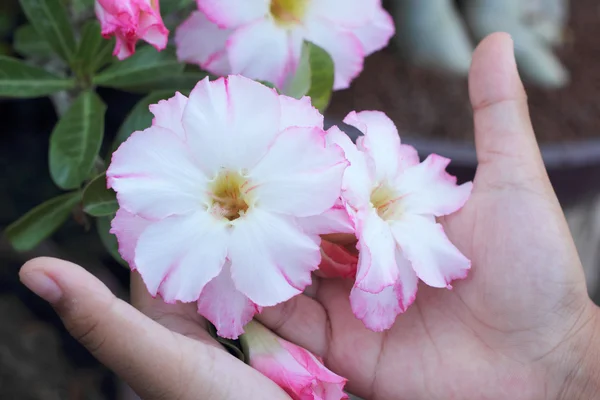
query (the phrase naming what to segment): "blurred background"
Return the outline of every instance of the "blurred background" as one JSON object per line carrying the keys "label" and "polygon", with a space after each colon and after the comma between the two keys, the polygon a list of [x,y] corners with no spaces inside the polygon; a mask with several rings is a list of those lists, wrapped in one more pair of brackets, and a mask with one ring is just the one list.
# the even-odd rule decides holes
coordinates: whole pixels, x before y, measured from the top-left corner
{"label": "blurred background", "polygon": [[[600,76],[600,3],[594,0],[391,0],[384,2],[396,21],[397,33],[390,47],[367,58],[364,71],[349,89],[335,93],[326,117],[331,124],[339,122],[350,110],[378,109],[385,112],[398,124],[403,142],[415,145],[422,157],[433,152],[452,158],[451,172],[463,180],[472,180],[476,165],[466,77],[472,51],[480,39],[494,31],[507,31],[514,37],[520,71],[526,83],[534,125],[551,179],[562,204],[586,270],[590,295],[600,301]],[[98,232],[106,227],[97,226],[81,211],[76,210],[61,229],[34,249],[24,253],[16,253],[3,236],[0,241],[0,399],[126,399],[130,396],[114,377],[100,365],[66,333],[52,309],[18,283],[18,269],[27,259],[42,255],[64,258],[81,264],[102,280],[119,296],[127,299],[129,272],[108,254]],[[48,141],[57,117],[50,99],[18,100],[0,98],[0,226],[2,230],[34,206],[60,193],[48,174]],[[99,94],[108,106],[105,124],[109,144],[139,96],[111,90],[100,90]],[[14,32],[25,21],[16,0],[0,0],[0,54],[15,55]],[[356,133],[347,127],[349,136]]]}

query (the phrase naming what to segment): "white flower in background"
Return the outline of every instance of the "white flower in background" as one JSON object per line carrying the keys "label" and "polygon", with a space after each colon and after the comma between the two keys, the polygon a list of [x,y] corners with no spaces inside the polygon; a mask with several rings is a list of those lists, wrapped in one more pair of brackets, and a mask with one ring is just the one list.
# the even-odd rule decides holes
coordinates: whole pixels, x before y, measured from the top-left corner
{"label": "white flower in background", "polygon": [[388,13],[382,8],[380,0],[197,0],[199,11],[193,13],[176,31],[177,54],[180,60],[196,64],[215,75],[240,74],[251,78],[270,82],[283,89],[294,75],[299,64],[303,42],[309,41],[321,47],[331,55],[335,65],[335,90],[349,88],[350,82],[362,72],[364,58],[372,53],[385,47],[394,33],[394,23]]}

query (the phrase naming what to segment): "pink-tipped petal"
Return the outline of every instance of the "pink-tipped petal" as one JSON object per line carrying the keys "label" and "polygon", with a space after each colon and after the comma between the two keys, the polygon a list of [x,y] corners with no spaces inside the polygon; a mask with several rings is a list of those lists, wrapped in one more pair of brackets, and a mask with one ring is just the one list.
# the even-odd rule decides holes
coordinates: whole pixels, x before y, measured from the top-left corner
{"label": "pink-tipped petal", "polygon": [[271,144],[279,132],[280,114],[280,106],[277,93],[264,85],[241,76],[230,76],[212,82],[206,79],[198,83],[191,93],[183,117],[183,124],[188,144],[195,154],[202,154],[198,161],[209,176],[213,176],[223,169],[239,170],[252,168],[267,152]]}
{"label": "pink-tipped petal", "polygon": [[191,14],[176,30],[175,39],[177,50],[177,56],[179,60],[189,63],[197,64],[203,69],[216,75],[228,75],[231,71],[225,45],[227,41],[233,30],[219,28],[218,26],[207,19],[205,15],[197,11]]}
{"label": "pink-tipped petal", "polygon": [[107,184],[116,191],[120,206],[130,212],[151,220],[161,219],[173,215],[185,214],[197,208],[199,204],[206,200],[205,188],[207,180],[187,148],[186,144],[171,131],[155,126],[141,132],[135,132],[119,148],[112,156],[112,161],[107,171]]}
{"label": "pink-tipped petal", "polygon": [[399,172],[399,163],[401,151],[400,140],[397,129],[393,122],[383,113],[378,111],[365,111],[358,113],[353,111],[345,117],[344,122],[355,127],[363,132],[364,136],[360,142],[361,150],[369,156],[374,163],[375,167],[375,176],[377,181],[397,176]]}
{"label": "pink-tipped petal", "polygon": [[351,81],[357,77],[363,69],[364,53],[361,42],[353,33],[330,23],[324,20],[315,19],[307,22],[306,30],[307,28],[306,39],[324,49],[332,58],[335,67],[334,90],[338,90],[347,89],[350,85]]}
{"label": "pink-tipped petal", "polygon": [[139,38],[147,42],[160,52],[167,47],[169,32],[162,20],[160,13],[150,7],[147,7],[140,12],[138,31]]}
{"label": "pink-tipped petal", "polygon": [[322,129],[324,118],[318,110],[312,106],[311,99],[308,97],[297,99],[282,95],[279,96],[281,108],[281,113],[280,130],[284,130],[291,127],[316,127]]}
{"label": "pink-tipped petal", "polygon": [[373,13],[369,21],[363,25],[352,30],[361,43],[366,56],[384,48],[388,45],[389,41],[395,34],[395,25],[391,16],[381,5],[379,0],[376,0],[373,9]]}
{"label": "pink-tipped petal", "polygon": [[395,253],[396,261],[399,272],[399,280],[392,286],[387,287],[379,293],[375,294],[363,291],[355,287],[351,290],[350,300],[352,309],[356,317],[362,321],[368,329],[378,332],[388,329],[393,325],[398,314],[405,312],[414,301],[416,297],[418,282],[417,276],[410,263],[398,248]]}
{"label": "pink-tipped petal", "polygon": [[448,215],[462,208],[470,196],[472,189],[472,183],[470,182],[457,186],[456,178],[448,174],[445,169],[451,160],[432,154],[423,162],[406,170],[403,174],[398,177],[397,184],[399,195],[403,197],[403,205],[408,213],[441,216]]}
{"label": "pink-tipped petal", "polygon": [[227,50],[232,73],[242,75],[253,79],[271,82],[278,88],[282,88],[288,79],[292,77],[299,63],[302,49],[303,39],[298,30],[287,31],[278,26],[271,18],[255,21],[238,29],[232,34],[227,43]]}
{"label": "pink-tipped petal", "polygon": [[339,197],[343,174],[348,164],[341,149],[336,146],[326,146],[323,130],[317,128],[289,128],[280,134],[272,145],[269,152],[256,166],[252,172],[251,179],[258,185],[252,190],[257,201],[265,210],[301,217],[314,216],[324,212],[333,206]]}
{"label": "pink-tipped petal", "polygon": [[176,92],[174,97],[167,100],[162,100],[155,104],[149,106],[150,111],[154,116],[153,125],[170,130],[183,140],[185,140],[185,133],[182,124],[182,120],[183,112],[187,103],[187,97],[178,92]]}
{"label": "pink-tipped petal", "polygon": [[236,28],[247,23],[255,20],[259,18],[264,18],[269,12],[270,1],[266,0],[196,0],[199,9],[214,23],[223,28]]}
{"label": "pink-tipped petal", "polygon": [[135,253],[135,264],[147,287],[149,292],[153,295],[160,293],[164,300],[170,304],[176,301],[189,302],[196,301],[205,285],[220,273],[225,262],[229,237],[229,233],[226,223],[205,212],[200,211],[190,215],[170,217],[152,224],[140,236]]}
{"label": "pink-tipped petal", "polygon": [[294,225],[293,219],[268,213],[256,208],[239,219],[233,230],[229,252],[229,258],[232,264],[232,275],[235,286],[251,300],[261,306],[272,306],[287,300],[303,291],[311,282],[311,272],[318,268],[320,261],[320,250],[314,239],[304,234],[298,226]]}
{"label": "pink-tipped petal", "polygon": [[298,223],[306,233],[313,235],[321,235],[343,233],[348,233],[353,234],[355,230],[352,222],[344,205],[338,199],[333,207],[321,214],[303,218],[298,218]]}
{"label": "pink-tipped petal", "polygon": [[139,238],[142,233],[151,223],[151,222],[129,212],[122,208],[120,208],[117,212],[111,223],[111,228],[110,233],[114,234],[117,238],[118,244],[118,251],[121,256],[129,265],[132,270],[136,270],[135,263],[135,250]]}
{"label": "pink-tipped petal", "polygon": [[412,266],[418,277],[431,287],[448,288],[453,280],[465,278],[471,265],[470,261],[450,242],[441,225],[436,223],[433,217],[425,217],[411,214],[403,216],[402,220],[392,224],[392,232],[407,259],[411,262]]}
{"label": "pink-tipped petal", "polygon": [[217,334],[221,337],[232,339],[237,339],[244,331],[244,326],[251,321],[255,314],[259,313],[261,309],[240,292],[236,288],[231,277],[230,263],[227,261],[221,273],[207,284],[202,291],[198,300],[198,312],[212,323],[217,329]]}
{"label": "pink-tipped petal", "polygon": [[346,157],[350,164],[344,173],[342,188],[343,197],[350,205],[356,209],[364,208],[368,206],[373,183],[369,171],[368,165],[364,154],[358,150],[356,146],[345,133],[342,132],[337,126],[333,126],[327,131],[326,140],[329,145],[337,145],[342,148]]}
{"label": "pink-tipped petal", "polygon": [[357,227],[359,258],[357,276],[355,286],[361,290],[373,293],[379,293],[385,288],[393,285],[398,280],[399,272],[396,262],[396,244],[389,225],[379,217],[374,210],[365,211],[368,215],[360,217],[360,223]]}

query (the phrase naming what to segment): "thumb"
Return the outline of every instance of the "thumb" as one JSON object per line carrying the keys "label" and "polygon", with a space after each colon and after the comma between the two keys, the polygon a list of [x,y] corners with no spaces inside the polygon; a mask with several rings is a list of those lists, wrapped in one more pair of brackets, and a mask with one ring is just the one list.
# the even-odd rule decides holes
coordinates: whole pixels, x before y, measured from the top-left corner
{"label": "thumb", "polygon": [[478,175],[484,174],[485,179],[479,179],[479,184],[497,187],[507,186],[536,185],[544,190],[551,189],[530,119],[526,94],[518,72],[514,54],[514,43],[507,33],[495,33],[485,38],[474,52],[469,78],[469,88],[472,106],[474,111],[475,139],[479,167]]}
{"label": "thumb", "polygon": [[257,394],[259,390],[270,393],[270,398],[287,398],[280,389],[254,370],[217,348],[173,332],[147,317],[127,303],[115,297],[105,285],[81,267],[62,260],[47,258],[39,258],[27,262],[19,272],[22,283],[53,306],[70,333],[79,341],[100,361],[126,381],[138,395],[145,399],[237,399],[240,389]]}

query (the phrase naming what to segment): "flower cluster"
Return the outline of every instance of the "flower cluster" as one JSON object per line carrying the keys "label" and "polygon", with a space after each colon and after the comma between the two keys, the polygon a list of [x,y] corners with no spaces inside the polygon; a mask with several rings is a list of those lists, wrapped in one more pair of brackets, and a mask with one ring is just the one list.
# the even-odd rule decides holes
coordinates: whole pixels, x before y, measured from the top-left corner
{"label": "flower cluster", "polygon": [[[166,303],[195,302],[199,313],[216,326],[219,336],[236,340],[241,334],[251,365],[281,386],[294,399],[342,399],[345,379],[326,369],[316,356],[278,337],[252,319],[266,307],[274,306],[300,294],[311,284],[313,272],[323,277],[355,280],[349,299],[354,313],[371,331],[390,329],[396,318],[414,302],[419,279],[429,286],[451,288],[451,281],[465,277],[471,263],[448,239],[436,219],[461,209],[471,193],[471,184],[456,185],[456,179],[444,172],[449,160],[433,155],[421,163],[415,148],[401,144],[395,125],[383,113],[371,111],[349,114],[344,121],[364,133],[355,144],[335,126],[325,132],[322,115],[312,106],[309,98],[293,99],[250,79],[270,81],[283,91],[297,73],[304,42],[311,42],[328,52],[334,63],[334,90],[347,88],[362,69],[364,57],[386,46],[394,31],[393,22],[378,0],[197,0],[198,9],[178,28],[175,39],[179,58],[225,78],[200,81],[187,97],[180,93],[149,107],[155,118],[150,128],[132,134],[114,154],[106,174],[108,187],[115,190],[120,208],[112,222],[111,232],[117,236],[121,256],[142,278],[151,295],[161,297]],[[166,47],[168,32],[162,21],[157,0],[96,0],[96,10],[104,36],[117,36],[116,55],[121,59],[132,55],[140,38],[161,50]]]}
{"label": "flower cluster", "polygon": [[[151,128],[133,134],[114,154],[107,175],[108,185],[116,191],[120,208],[112,223],[112,232],[118,237],[120,255],[141,275],[151,295],[159,295],[167,302],[197,302],[198,312],[216,325],[220,337],[237,338],[260,309],[282,303],[303,292],[317,268],[324,277],[356,278],[349,298],[355,315],[371,330],[380,331],[390,327],[399,313],[404,312],[415,299],[418,279],[433,287],[450,287],[451,280],[465,278],[471,262],[452,245],[435,219],[461,209],[471,193],[471,184],[456,185],[456,179],[444,172],[449,160],[433,155],[421,163],[414,148],[401,144],[394,124],[381,112],[350,113],[344,121],[364,132],[355,144],[336,127],[323,130],[323,116],[311,106],[309,98],[293,99],[242,76],[231,76],[214,81],[202,80],[188,97],[178,94],[149,108],[155,116]],[[285,346],[291,357],[313,366],[313,358],[302,358]],[[339,236],[354,239],[340,245]],[[256,363],[271,371],[267,363]]]}

